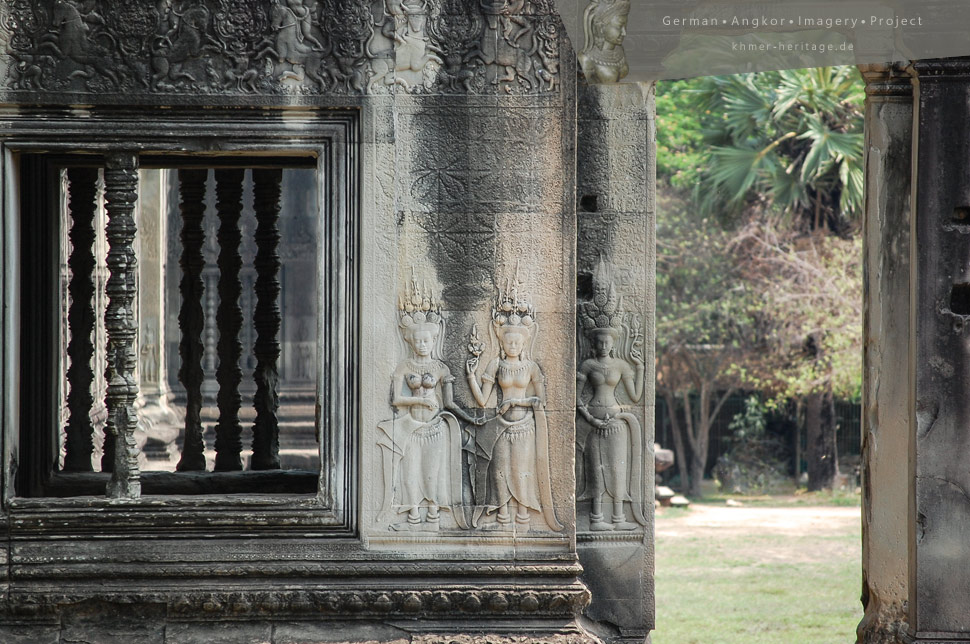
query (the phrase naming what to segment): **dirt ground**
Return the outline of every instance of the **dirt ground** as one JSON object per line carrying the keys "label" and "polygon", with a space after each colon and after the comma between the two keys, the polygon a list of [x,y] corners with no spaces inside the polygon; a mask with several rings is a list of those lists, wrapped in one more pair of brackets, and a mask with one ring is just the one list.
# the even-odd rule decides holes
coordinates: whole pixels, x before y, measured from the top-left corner
{"label": "dirt ground", "polygon": [[737,507],[694,504],[686,511],[673,511],[659,509],[657,514],[656,533],[658,537],[703,536],[708,534],[731,535],[756,532],[801,536],[829,536],[843,534],[852,526],[859,526],[861,519],[861,509],[857,507]]}
{"label": "dirt ground", "polygon": [[[733,554],[748,556],[764,562],[809,563],[815,561],[831,561],[858,557],[861,543],[853,539],[833,538],[860,532],[861,510],[857,507],[734,507],[694,504],[686,511],[658,509],[656,524],[656,534],[658,541],[658,557],[663,557],[663,545],[685,538],[710,541],[715,544],[731,538]],[[743,537],[740,541],[732,538]]]}

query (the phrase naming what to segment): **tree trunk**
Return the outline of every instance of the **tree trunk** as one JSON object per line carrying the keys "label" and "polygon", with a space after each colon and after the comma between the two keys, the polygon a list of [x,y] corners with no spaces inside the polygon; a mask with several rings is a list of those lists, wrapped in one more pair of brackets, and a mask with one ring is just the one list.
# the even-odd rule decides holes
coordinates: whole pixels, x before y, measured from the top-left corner
{"label": "tree trunk", "polygon": [[684,439],[681,426],[677,414],[677,403],[676,396],[670,391],[665,390],[663,394],[671,424],[671,431],[674,444],[675,458],[680,478],[680,490],[685,493],[689,488],[690,477],[688,471],[688,455],[685,448]]}
{"label": "tree trunk", "polygon": [[689,496],[696,498],[702,497],[702,484],[707,461],[710,430],[713,422],[711,406],[711,394],[710,387],[705,383],[701,385],[698,404],[698,421],[695,426],[696,432],[690,470],[691,474],[689,492]]}
{"label": "tree trunk", "polygon": [[831,488],[838,470],[836,454],[836,427],[834,415],[834,401],[832,392],[830,388],[823,391],[810,394],[806,398],[806,423],[808,487],[809,491],[814,491]]}
{"label": "tree trunk", "polygon": [[707,459],[697,454],[693,454],[690,466],[690,483],[688,496],[694,499],[699,499],[702,495],[701,485],[704,477],[704,472]]}

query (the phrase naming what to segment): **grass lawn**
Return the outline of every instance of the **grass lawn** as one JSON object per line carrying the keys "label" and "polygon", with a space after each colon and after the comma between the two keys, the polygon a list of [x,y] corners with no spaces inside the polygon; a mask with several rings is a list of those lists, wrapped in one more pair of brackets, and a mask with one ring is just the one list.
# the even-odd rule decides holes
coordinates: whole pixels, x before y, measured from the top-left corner
{"label": "grass lawn", "polygon": [[859,600],[861,569],[860,527],[857,508],[849,507],[841,500],[820,506],[785,503],[780,507],[768,507],[760,501],[752,507],[728,508],[722,504],[694,504],[689,510],[658,511],[656,554],[657,627],[652,637],[653,644],[834,644],[855,642],[854,630],[863,613]]}

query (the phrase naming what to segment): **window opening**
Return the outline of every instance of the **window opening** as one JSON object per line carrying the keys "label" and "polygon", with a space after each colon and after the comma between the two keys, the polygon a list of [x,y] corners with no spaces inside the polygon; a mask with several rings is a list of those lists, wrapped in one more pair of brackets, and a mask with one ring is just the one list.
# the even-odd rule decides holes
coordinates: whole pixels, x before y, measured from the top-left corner
{"label": "window opening", "polygon": [[[320,301],[321,210],[315,158],[146,158],[148,167],[136,170],[137,158],[119,168],[89,158],[24,155],[21,161],[23,310],[24,358],[34,354],[42,360],[21,366],[26,386],[22,409],[46,398],[57,411],[48,418],[39,410],[22,413],[21,462],[16,491],[22,496],[102,495],[133,496],[144,494],[316,493],[320,471],[319,445],[315,414]],[[57,303],[30,296],[56,279]],[[43,264],[49,259],[59,268],[55,276]],[[46,385],[43,366],[57,375]]]}

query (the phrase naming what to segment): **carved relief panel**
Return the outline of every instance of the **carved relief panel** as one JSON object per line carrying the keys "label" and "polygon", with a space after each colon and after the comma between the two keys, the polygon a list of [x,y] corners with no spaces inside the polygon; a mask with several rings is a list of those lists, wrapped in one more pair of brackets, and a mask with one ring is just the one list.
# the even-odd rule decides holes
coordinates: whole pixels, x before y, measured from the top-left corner
{"label": "carved relief panel", "polygon": [[593,272],[592,299],[579,303],[580,365],[577,374],[577,482],[580,488],[577,499],[590,501],[590,531],[633,530],[646,525],[646,503],[653,500],[645,498],[643,457],[648,451],[640,421],[628,406],[620,403],[621,398],[634,404],[639,402],[643,394],[645,367],[643,353],[644,339],[640,315],[633,313],[625,313],[613,279],[613,267],[601,258]]}
{"label": "carved relief panel", "polygon": [[[490,325],[485,338],[476,324],[470,329],[466,346],[445,346],[445,339],[462,338],[445,332],[446,321],[437,298],[426,285],[413,279],[400,297],[398,320],[407,355],[393,372],[390,399],[394,417],[379,422],[376,436],[382,475],[382,499],[376,523],[393,532],[436,532],[447,529],[513,533],[560,532],[564,527],[556,515],[552,490],[545,380],[541,367],[531,357],[538,326],[535,310],[519,284],[510,280],[492,308]],[[464,409],[454,400],[454,378],[444,355],[452,359],[463,350],[467,352],[463,370],[476,408]]]}
{"label": "carved relief panel", "polygon": [[483,347],[477,328],[473,328],[469,339],[466,372],[471,393],[477,404],[492,414],[475,431],[476,457],[474,526],[494,530],[511,529],[513,520],[517,530],[543,530],[560,531],[564,528],[557,518],[553,502],[545,382],[542,368],[531,358],[538,329],[535,310],[515,276],[501,292],[491,315],[491,330],[497,342],[498,356],[487,363],[481,373],[478,373]]}
{"label": "carved relief panel", "polygon": [[7,88],[14,91],[142,95],[158,94],[248,94],[335,95],[404,92],[534,94],[554,91],[558,85],[560,25],[547,0],[481,0],[480,4],[449,0],[161,0],[157,2],[114,0],[13,0],[0,20],[0,36],[7,45]]}
{"label": "carved relief panel", "polygon": [[449,368],[440,358],[445,324],[436,298],[413,280],[399,300],[399,327],[409,356],[398,364],[392,376],[391,403],[395,411],[392,418],[379,423],[377,442],[380,449],[383,474],[383,500],[378,523],[388,522],[391,531],[438,531],[442,524],[441,511],[449,512],[451,518],[446,527],[468,528],[464,491],[467,487],[468,468],[462,450],[469,443],[453,411],[452,387],[454,380]]}

